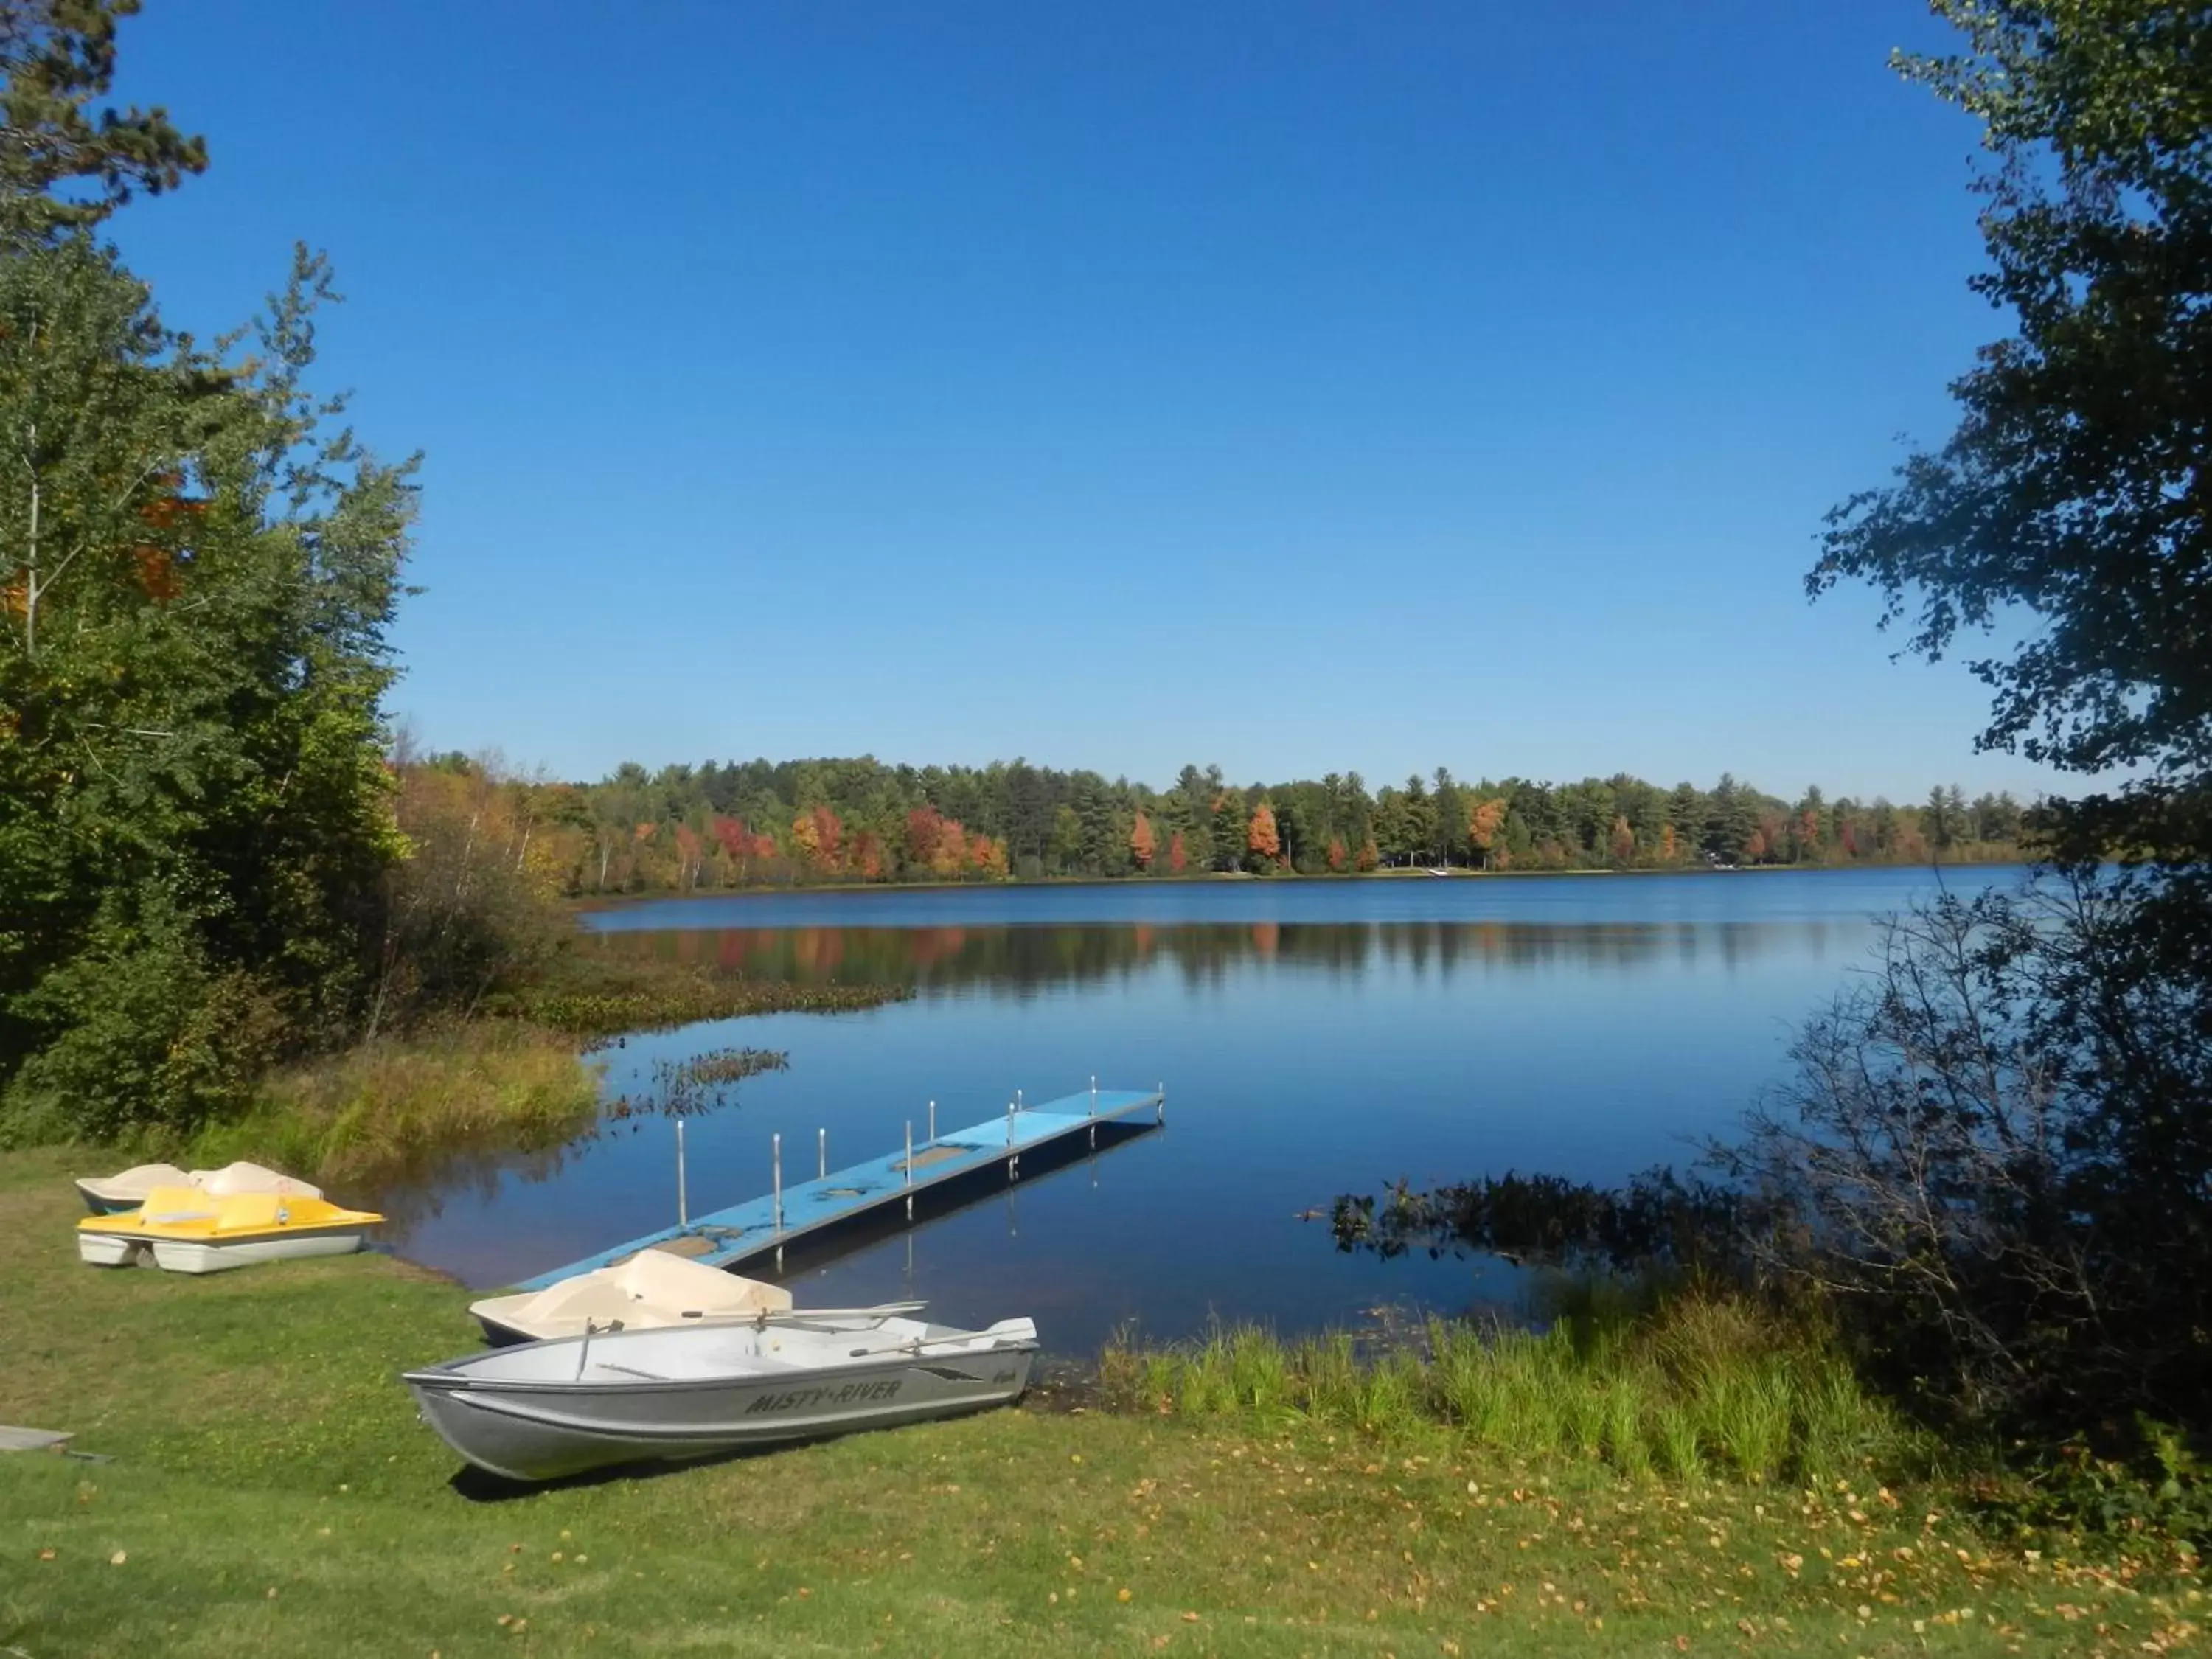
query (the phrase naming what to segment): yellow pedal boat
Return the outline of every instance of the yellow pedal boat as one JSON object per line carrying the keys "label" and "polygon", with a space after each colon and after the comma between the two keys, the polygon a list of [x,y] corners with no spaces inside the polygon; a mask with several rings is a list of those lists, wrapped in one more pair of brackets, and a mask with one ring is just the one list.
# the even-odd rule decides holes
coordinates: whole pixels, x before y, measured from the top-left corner
{"label": "yellow pedal boat", "polygon": [[217,1272],[269,1261],[350,1253],[362,1248],[368,1230],[385,1219],[380,1214],[348,1210],[319,1198],[268,1192],[218,1195],[188,1186],[167,1186],[153,1189],[139,1209],[86,1218],[77,1224],[80,1258],[94,1265],[129,1266],[149,1257],[162,1270],[191,1273]]}

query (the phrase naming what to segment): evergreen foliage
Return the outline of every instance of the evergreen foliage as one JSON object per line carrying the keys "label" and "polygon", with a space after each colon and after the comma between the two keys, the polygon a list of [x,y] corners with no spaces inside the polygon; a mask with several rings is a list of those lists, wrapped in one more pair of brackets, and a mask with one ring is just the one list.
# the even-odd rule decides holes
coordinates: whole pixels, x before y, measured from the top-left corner
{"label": "evergreen foliage", "polygon": [[0,1079],[6,1121],[101,1134],[137,1121],[185,1129],[229,1105],[270,1060],[349,1029],[365,993],[364,953],[386,871],[405,848],[392,820],[380,701],[394,674],[386,641],[414,508],[410,465],[382,465],[331,422],[343,404],[307,392],[317,307],[334,298],[325,262],[300,249],[287,283],[249,329],[210,348],[163,325],[147,289],[87,231],[134,188],[160,189],[198,166],[198,151],[157,112],[88,120],[80,107],[112,72],[113,23],[130,6],[55,3],[0,11],[7,129],[0,137],[0,224],[32,228],[0,244]]}

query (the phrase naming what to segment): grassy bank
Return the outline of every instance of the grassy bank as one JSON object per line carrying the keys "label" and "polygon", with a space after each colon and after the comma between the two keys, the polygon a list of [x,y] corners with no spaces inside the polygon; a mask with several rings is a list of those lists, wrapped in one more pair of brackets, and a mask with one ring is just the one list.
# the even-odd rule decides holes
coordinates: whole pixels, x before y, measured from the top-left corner
{"label": "grassy bank", "polygon": [[1203,1343],[1168,1349],[1110,1348],[1102,1358],[1102,1384],[1109,1401],[1126,1409],[1265,1423],[1298,1419],[1385,1437],[1440,1426],[1534,1461],[1560,1457],[1606,1465],[1620,1474],[1829,1486],[1836,1482],[1897,1483],[1933,1473],[1936,1448],[1866,1392],[1816,1328],[1790,1327],[1732,1297],[1684,1294],[1650,1311],[1626,1298],[1589,1298],[1540,1333],[1430,1321],[1417,1342],[1366,1357],[1342,1334],[1286,1344],[1256,1328],[1224,1330]]}
{"label": "grassy bank", "polygon": [[17,1247],[0,1290],[0,1324],[15,1338],[0,1388],[7,1420],[72,1430],[99,1462],[0,1455],[0,1646],[27,1656],[329,1651],[347,1654],[963,1652],[1454,1654],[1554,1652],[2127,1653],[2188,1647],[2202,1601],[2168,1552],[2150,1547],[2089,1565],[1990,1541],[1929,1489],[1851,1480],[1819,1490],[1711,1478],[1624,1477],[1600,1458],[1516,1458],[1413,1416],[1363,1431],[1322,1414],[1257,1419],[1024,1409],[661,1474],[501,1496],[454,1480],[454,1459],[414,1418],[394,1372],[473,1346],[462,1292],[385,1258],[296,1263],[201,1280],[82,1267],[72,1259],[67,1158],[40,1151],[0,1157],[0,1233]]}

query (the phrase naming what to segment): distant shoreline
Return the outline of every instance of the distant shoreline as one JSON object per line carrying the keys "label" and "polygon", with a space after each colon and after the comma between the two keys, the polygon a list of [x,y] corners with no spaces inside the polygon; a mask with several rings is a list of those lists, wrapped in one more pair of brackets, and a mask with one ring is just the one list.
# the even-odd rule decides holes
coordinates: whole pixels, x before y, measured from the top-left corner
{"label": "distant shoreline", "polygon": [[568,896],[562,902],[574,914],[629,908],[648,903],[706,898],[734,900],[809,896],[1000,890],[1006,889],[1158,886],[1263,883],[1269,885],[1335,884],[1378,880],[1542,880],[1601,878],[1769,876],[1781,873],[1833,874],[1875,870],[1917,870],[1935,872],[2027,867],[2027,860],[1977,860],[1939,864],[1862,861],[1847,864],[1780,864],[1720,868],[1700,866],[1626,868],[1584,867],[1554,870],[1478,870],[1455,868],[1443,877],[1420,867],[1382,869],[1361,872],[1257,874],[1246,872],[1213,872],[1181,875],[1048,877],[980,882],[833,882]]}

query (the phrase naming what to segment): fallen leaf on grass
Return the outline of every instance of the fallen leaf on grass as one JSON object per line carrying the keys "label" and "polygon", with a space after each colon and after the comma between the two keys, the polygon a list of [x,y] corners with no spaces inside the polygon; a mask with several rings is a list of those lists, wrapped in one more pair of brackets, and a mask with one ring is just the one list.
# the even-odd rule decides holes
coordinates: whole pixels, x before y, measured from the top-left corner
{"label": "fallen leaf on grass", "polygon": [[127,1553],[122,1550],[117,1550],[110,1556],[110,1565],[118,1566],[124,1565],[127,1559]]}

